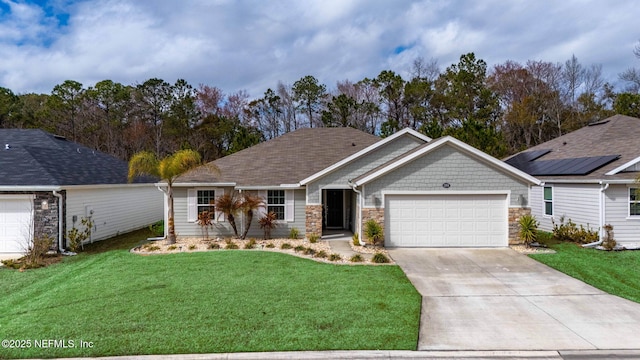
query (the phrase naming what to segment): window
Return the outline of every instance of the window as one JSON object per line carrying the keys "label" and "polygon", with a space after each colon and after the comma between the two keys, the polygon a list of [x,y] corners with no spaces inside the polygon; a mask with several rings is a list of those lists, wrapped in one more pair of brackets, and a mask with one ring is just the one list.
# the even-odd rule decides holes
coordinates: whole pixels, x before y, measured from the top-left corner
{"label": "window", "polygon": [[544,187],[544,196],[543,194],[544,202],[544,215],[551,216],[553,215],[553,188],[551,187]]}
{"label": "window", "polygon": [[640,216],[640,188],[629,188],[629,216]]}
{"label": "window", "polygon": [[267,197],[267,212],[275,212],[277,220],[285,220],[285,190],[268,190]]}
{"label": "window", "polygon": [[197,213],[198,215],[205,211],[214,212],[215,210],[215,190],[197,190]]}

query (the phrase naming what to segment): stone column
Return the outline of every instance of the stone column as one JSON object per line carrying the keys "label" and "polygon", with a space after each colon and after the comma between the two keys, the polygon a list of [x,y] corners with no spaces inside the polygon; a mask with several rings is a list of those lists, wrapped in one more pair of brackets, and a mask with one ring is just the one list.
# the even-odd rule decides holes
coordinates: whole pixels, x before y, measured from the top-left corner
{"label": "stone column", "polygon": [[305,233],[307,237],[312,234],[315,234],[322,237],[322,205],[305,205],[305,228],[306,226]]}
{"label": "stone column", "polygon": [[522,216],[531,214],[531,208],[511,208],[510,206],[508,214],[508,239],[509,245],[520,244],[522,243],[518,236],[520,228],[519,227],[519,220]]}

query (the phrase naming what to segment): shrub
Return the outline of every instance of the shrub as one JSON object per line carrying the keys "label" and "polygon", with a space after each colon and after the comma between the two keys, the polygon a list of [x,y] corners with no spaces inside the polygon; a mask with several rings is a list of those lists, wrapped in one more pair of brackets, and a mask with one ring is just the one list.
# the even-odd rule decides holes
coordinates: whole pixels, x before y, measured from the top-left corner
{"label": "shrub", "polygon": [[327,258],[328,256],[328,254],[323,250],[320,251],[314,255],[314,257],[321,258]]}
{"label": "shrub", "polygon": [[617,243],[614,238],[613,227],[612,225],[608,224],[607,224],[602,227],[605,231],[605,235],[602,244],[602,246],[605,250],[610,251],[614,249]]}
{"label": "shrub", "polygon": [[164,222],[165,221],[161,220],[149,225],[149,229],[153,234],[154,236],[159,237],[164,235]]}
{"label": "shrub", "polygon": [[192,244],[188,246],[188,250],[193,250],[197,249],[197,246],[194,244]]}
{"label": "shrub", "polygon": [[315,250],[311,248],[304,248],[303,253],[303,254],[308,255],[313,255],[315,254]]}
{"label": "shrub", "polygon": [[272,243],[268,243],[266,246],[266,248],[275,248],[275,245]]}
{"label": "shrub", "polygon": [[36,268],[41,267],[46,265],[45,260],[47,253],[53,244],[54,242],[54,238],[48,234],[40,233],[35,235],[32,242],[28,248],[22,260],[23,264],[22,263],[21,268]]}
{"label": "shrub", "polygon": [[177,246],[175,245],[171,245],[169,246],[168,246],[167,250],[172,251],[177,249]]}
{"label": "shrub", "polygon": [[384,240],[384,235],[382,226],[378,222],[373,219],[369,219],[365,224],[364,231],[365,229],[365,235],[370,243],[374,245],[380,245]]}
{"label": "shrub", "polygon": [[333,253],[329,256],[328,260],[329,259],[331,261],[337,261],[341,260],[341,256],[339,254]]}
{"label": "shrub", "polygon": [[292,245],[291,244],[284,242],[286,243],[281,244],[280,248],[283,249],[291,249],[292,247]]}
{"label": "shrub", "polygon": [[264,230],[264,239],[270,239],[271,237],[271,230],[277,226],[277,216],[274,211],[269,211],[266,215],[259,219],[259,223],[260,227]]}
{"label": "shrub", "polygon": [[578,229],[578,226],[569,219],[565,225],[564,221],[564,217],[560,217],[560,224],[555,223],[552,219],[553,225],[553,234],[556,239],[563,241],[569,241],[579,243],[589,243],[597,241],[600,238],[597,232],[585,227],[582,224]]}
{"label": "shrub", "polygon": [[253,238],[252,238],[244,245],[244,249],[252,249],[254,248],[256,244],[256,240]]}
{"label": "shrub", "polygon": [[294,250],[296,252],[300,252],[305,250],[307,248],[303,247],[305,246],[299,245],[295,247]]}
{"label": "shrub", "polygon": [[531,243],[535,242],[537,238],[537,234],[538,222],[533,215],[525,215],[519,218],[519,224],[520,229],[519,233],[519,237],[528,248]]}
{"label": "shrub", "polygon": [[351,262],[363,262],[364,260],[364,258],[359,254],[355,254],[348,260]]}
{"label": "shrub", "polygon": [[69,241],[69,249],[74,252],[78,252],[79,250],[83,249],[83,244],[85,240],[90,239],[92,233],[92,229],[94,225],[93,221],[89,218],[83,217],[81,220],[81,224],[84,229],[82,231],[74,226],[69,230],[67,232],[67,238]]}
{"label": "shrub", "polygon": [[358,233],[354,233],[352,237],[352,242],[354,246],[360,246],[359,237]]}
{"label": "shrub", "polygon": [[208,249],[220,249],[220,244],[216,243],[211,243],[210,245],[209,243]]}
{"label": "shrub", "polygon": [[225,244],[225,249],[239,249],[239,246],[230,239],[226,239],[225,241],[226,245]]}
{"label": "shrub", "polygon": [[214,213],[210,211],[203,211],[198,214],[197,224],[201,227],[202,234],[204,240],[207,240],[209,236],[209,227],[213,224],[212,220],[214,219]]}
{"label": "shrub", "polygon": [[156,251],[160,250],[160,247],[156,245],[152,245],[148,244],[144,246],[145,250],[150,251]]}
{"label": "shrub", "polygon": [[298,239],[299,237],[299,230],[297,228],[293,227],[290,230],[288,238],[291,239]]}
{"label": "shrub", "polygon": [[316,243],[319,239],[320,238],[318,234],[315,233],[311,233],[308,238],[309,242],[312,243]]}
{"label": "shrub", "polygon": [[389,258],[382,253],[378,252],[372,258],[371,262],[376,263],[388,263],[390,262]]}

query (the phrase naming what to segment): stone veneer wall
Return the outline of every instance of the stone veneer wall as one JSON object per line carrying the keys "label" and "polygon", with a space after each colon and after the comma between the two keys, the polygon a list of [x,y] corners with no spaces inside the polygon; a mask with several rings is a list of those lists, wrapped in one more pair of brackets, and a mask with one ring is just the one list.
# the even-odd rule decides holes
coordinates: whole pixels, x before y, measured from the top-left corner
{"label": "stone veneer wall", "polygon": [[509,208],[508,217],[508,239],[509,245],[518,244],[522,243],[518,236],[519,230],[519,220],[522,216],[531,214],[531,208]]}
{"label": "stone veneer wall", "polygon": [[307,237],[312,234],[315,234],[322,237],[322,205],[305,205],[305,234]]}
{"label": "stone veneer wall", "polygon": [[[40,234],[47,235],[53,239],[53,244],[51,249],[57,251],[58,249],[58,227],[59,223],[58,212],[58,198],[49,192],[35,193],[34,206],[34,221],[35,229],[34,233],[37,237]],[[47,201],[48,209],[43,209],[43,202]]]}

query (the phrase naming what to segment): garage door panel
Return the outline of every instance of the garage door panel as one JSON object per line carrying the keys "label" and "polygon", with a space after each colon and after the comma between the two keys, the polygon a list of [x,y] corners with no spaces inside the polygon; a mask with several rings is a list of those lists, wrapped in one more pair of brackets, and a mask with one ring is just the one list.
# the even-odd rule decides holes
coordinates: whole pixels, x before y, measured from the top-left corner
{"label": "garage door panel", "polygon": [[23,252],[27,246],[27,238],[30,232],[29,229],[30,225],[31,211],[32,206],[30,198],[20,197],[0,197],[0,253],[16,253]]}
{"label": "garage door panel", "polygon": [[[507,245],[507,196],[500,194],[472,195],[387,195],[385,201],[386,212],[385,221],[386,242],[388,246],[431,247],[494,247]],[[414,226],[407,226],[408,222]]]}

